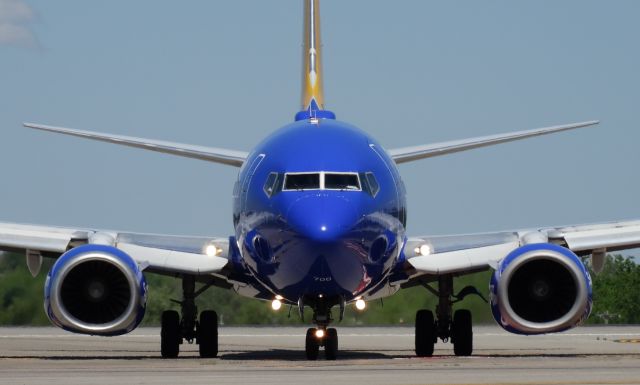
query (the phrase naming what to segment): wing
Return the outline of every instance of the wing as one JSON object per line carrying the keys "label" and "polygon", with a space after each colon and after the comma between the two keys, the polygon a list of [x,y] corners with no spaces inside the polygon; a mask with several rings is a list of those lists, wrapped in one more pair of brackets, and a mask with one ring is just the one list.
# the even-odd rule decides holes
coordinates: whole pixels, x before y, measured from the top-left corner
{"label": "wing", "polygon": [[548,242],[566,247],[579,256],[592,255],[592,258],[602,258],[606,252],[635,248],[640,247],[640,221],[626,221],[585,225],[552,227],[483,234],[440,236],[429,236],[409,238],[405,246],[404,253],[406,260],[405,270],[410,280],[424,275],[463,274],[484,270],[491,267],[496,267],[499,261],[515,249],[526,244]]}
{"label": "wing", "polygon": [[92,243],[107,244],[116,247],[131,256],[144,270],[162,274],[190,274],[198,276],[225,275],[225,269],[229,264],[229,238],[180,236],[132,233],[112,231],[5,223],[0,223],[0,251],[25,252],[27,257],[27,263],[32,274],[37,275],[43,257],[56,258],[70,249],[82,245]]}
{"label": "wing", "polygon": [[58,127],[29,123],[24,123],[25,127],[100,141],[117,144],[159,152],[177,155],[183,157],[192,158],[241,167],[248,154],[247,152],[226,149],[184,144],[179,143],[108,134]]}
{"label": "wing", "polygon": [[444,155],[492,145],[514,141],[528,138],[538,136],[594,125],[600,123],[597,121],[589,121],[579,123],[541,128],[530,130],[500,134],[445,142],[392,149],[388,150],[389,156],[398,164],[426,158]]}

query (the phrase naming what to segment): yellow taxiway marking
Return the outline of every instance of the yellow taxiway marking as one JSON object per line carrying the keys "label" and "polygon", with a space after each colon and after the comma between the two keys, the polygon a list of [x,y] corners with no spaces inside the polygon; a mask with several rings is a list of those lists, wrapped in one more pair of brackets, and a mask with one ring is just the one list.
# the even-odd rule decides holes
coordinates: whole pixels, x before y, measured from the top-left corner
{"label": "yellow taxiway marking", "polygon": [[614,340],[614,342],[623,343],[640,343],[640,338],[635,338],[633,339],[618,339]]}

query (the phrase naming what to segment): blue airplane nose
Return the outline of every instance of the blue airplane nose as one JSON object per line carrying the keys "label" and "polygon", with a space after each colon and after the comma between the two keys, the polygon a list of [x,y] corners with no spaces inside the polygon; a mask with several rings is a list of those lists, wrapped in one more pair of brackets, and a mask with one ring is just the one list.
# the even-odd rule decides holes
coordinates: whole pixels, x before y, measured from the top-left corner
{"label": "blue airplane nose", "polygon": [[286,219],[289,225],[296,233],[309,239],[323,242],[327,242],[340,239],[340,237],[354,228],[360,218],[357,201],[343,196],[334,196],[322,194],[315,194],[301,197],[290,204],[286,214]]}

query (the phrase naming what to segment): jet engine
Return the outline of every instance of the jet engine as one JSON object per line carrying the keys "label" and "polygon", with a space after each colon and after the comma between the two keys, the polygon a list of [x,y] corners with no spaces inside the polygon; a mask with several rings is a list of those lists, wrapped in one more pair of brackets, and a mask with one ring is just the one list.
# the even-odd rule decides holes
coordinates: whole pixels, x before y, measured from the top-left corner
{"label": "jet engine", "polygon": [[73,248],[61,256],[52,267],[47,277],[45,285],[45,310],[52,323],[66,330],[78,333],[97,335],[118,335],[130,332],[139,324],[144,315],[146,304],[146,283],[143,275],[137,264],[129,255],[118,249],[110,246],[90,244]]}
{"label": "jet engine", "polygon": [[522,334],[538,334],[563,331],[578,325],[589,316],[592,305],[592,289],[591,278],[580,259],[568,249],[557,245],[546,243],[537,243],[523,246],[513,251],[501,261],[491,280],[491,305],[494,318],[506,331]]}

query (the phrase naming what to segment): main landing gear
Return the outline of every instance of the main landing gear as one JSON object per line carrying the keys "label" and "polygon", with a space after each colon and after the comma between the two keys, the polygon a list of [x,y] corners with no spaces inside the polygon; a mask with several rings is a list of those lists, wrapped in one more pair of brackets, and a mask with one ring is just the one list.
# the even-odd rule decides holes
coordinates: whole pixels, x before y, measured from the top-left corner
{"label": "main landing gear", "polygon": [[182,280],[183,296],[182,301],[174,301],[181,305],[181,317],[177,311],[170,310],[162,312],[161,327],[161,354],[163,358],[176,358],[179,354],[179,348],[185,339],[189,344],[195,342],[199,345],[199,352],[201,357],[206,358],[216,357],[218,353],[218,321],[217,312],[210,310],[201,311],[199,320],[196,319],[198,311],[195,302],[195,298],[210,286],[205,286],[197,292],[195,290],[195,276],[185,275]]}
{"label": "main landing gear", "polygon": [[415,333],[415,352],[418,357],[428,357],[433,355],[435,343],[439,337],[444,343],[450,340],[453,344],[455,356],[471,356],[473,349],[472,317],[469,310],[457,310],[452,316],[452,305],[470,294],[475,294],[484,299],[480,293],[473,287],[466,287],[457,294],[453,296],[453,277],[449,275],[439,277],[437,291],[430,286],[423,285],[430,291],[439,297],[439,301],[436,310],[437,320],[432,311],[423,309],[416,312]]}
{"label": "main landing gear", "polygon": [[[331,312],[331,308],[336,301],[340,304],[340,321],[343,317],[344,311],[344,300],[329,300],[320,296],[316,299],[311,300],[309,304],[314,310],[313,321],[318,327],[307,329],[305,343],[305,351],[307,360],[318,360],[320,347],[324,347],[326,360],[336,360],[338,353],[338,336],[336,328],[328,328],[328,325],[333,321]],[[299,306],[301,318],[303,318],[304,303],[300,300]]]}

